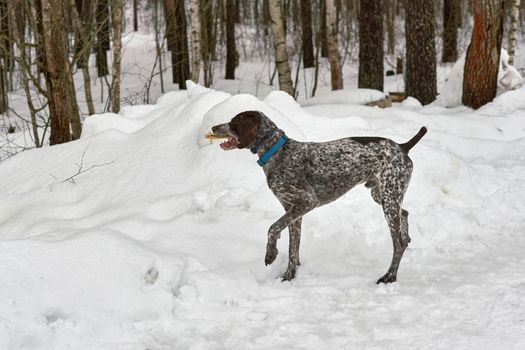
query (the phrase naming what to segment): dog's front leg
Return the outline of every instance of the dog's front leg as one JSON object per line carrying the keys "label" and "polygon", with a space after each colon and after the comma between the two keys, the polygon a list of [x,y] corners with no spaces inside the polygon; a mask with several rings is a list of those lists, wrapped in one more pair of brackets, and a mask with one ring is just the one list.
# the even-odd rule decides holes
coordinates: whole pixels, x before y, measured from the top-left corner
{"label": "dog's front leg", "polygon": [[299,253],[299,249],[301,236],[301,231],[302,217],[293,223],[289,227],[289,261],[287,270],[282,277],[284,281],[289,281],[294,278],[297,266],[300,265]]}

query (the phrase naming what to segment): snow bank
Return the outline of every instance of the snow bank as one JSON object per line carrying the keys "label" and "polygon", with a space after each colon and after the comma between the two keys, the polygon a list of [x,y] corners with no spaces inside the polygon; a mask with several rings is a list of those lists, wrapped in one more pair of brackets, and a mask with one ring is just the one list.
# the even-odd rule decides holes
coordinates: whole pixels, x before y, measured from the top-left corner
{"label": "snow bank", "polygon": [[361,105],[365,105],[368,103],[384,99],[387,95],[381,91],[370,89],[346,89],[344,90],[328,91],[317,95],[304,101],[303,105],[306,106],[324,104],[342,104]]}
{"label": "snow bank", "polygon": [[[0,289],[0,349],[257,349],[298,348],[310,349],[387,348],[519,349],[525,347],[523,321],[525,245],[524,231],[525,185],[523,88],[499,96],[493,103],[476,112],[463,108],[422,107],[410,102],[386,110],[358,105],[326,104],[302,107],[282,92],[272,92],[262,101],[244,93],[236,96],[188,83],[188,92],[172,92],[161,97],[155,105],[127,107],[118,115],[106,114],[89,117],[80,141],[24,152],[0,165],[0,272],[4,279]],[[412,240],[401,265],[398,284],[376,286],[374,281],[385,272],[391,257],[391,240],[381,211],[362,185],[332,204],[315,210],[304,217],[300,267],[296,280],[284,284],[277,279],[287,266],[287,233],[282,234],[277,261],[270,267],[263,266],[266,230],[284,211],[267,188],[264,175],[250,151],[225,152],[202,137],[212,124],[226,121],[241,110],[261,109],[292,137],[307,140],[325,140],[352,135],[377,135],[405,143],[424,124],[430,131],[410,153],[416,167],[405,200]]]}

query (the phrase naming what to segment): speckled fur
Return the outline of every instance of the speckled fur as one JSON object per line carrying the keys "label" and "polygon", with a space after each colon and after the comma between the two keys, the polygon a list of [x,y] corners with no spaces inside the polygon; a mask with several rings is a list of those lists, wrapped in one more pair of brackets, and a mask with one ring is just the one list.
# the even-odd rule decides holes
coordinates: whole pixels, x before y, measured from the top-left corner
{"label": "speckled fur", "polygon": [[[283,280],[294,279],[297,268],[300,264],[299,255],[302,216],[313,209],[334,201],[355,186],[363,183],[370,188],[373,199],[382,206],[393,242],[393,257],[388,271],[376,283],[387,283],[396,281],[399,264],[410,239],[408,232],[408,212],[402,208],[402,201],[410,179],[413,166],[407,152],[424,134],[427,129],[423,129],[410,141],[402,145],[385,138],[364,137],[346,138],[325,142],[300,142],[290,139],[262,168],[266,175],[268,186],[284,207],[286,213],[269,227],[265,261],[266,265],[271,264],[278,254],[277,243],[282,231],[288,226],[290,237],[288,270],[283,274]],[[239,138],[235,130],[230,129],[230,124],[251,118],[257,119],[258,129],[252,141],[243,148],[250,148],[266,135],[272,135],[260,145],[257,151],[260,158],[285,133],[261,112],[250,111],[239,114],[230,122],[213,127],[214,133],[226,133]]]}

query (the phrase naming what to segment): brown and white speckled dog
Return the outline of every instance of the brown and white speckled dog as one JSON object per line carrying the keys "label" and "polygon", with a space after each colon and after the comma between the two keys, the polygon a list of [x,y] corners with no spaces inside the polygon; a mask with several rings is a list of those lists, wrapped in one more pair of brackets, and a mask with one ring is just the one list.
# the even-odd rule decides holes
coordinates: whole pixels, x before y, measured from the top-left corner
{"label": "brown and white speckled dog", "polygon": [[403,197],[409,183],[413,166],[407,152],[422,138],[427,130],[423,127],[408,143],[400,144],[388,139],[376,137],[352,137],[326,142],[300,142],[287,138],[284,132],[260,111],[246,111],[237,115],[229,122],[212,127],[213,135],[229,139],[221,144],[222,149],[227,150],[248,148],[259,156],[259,163],[266,175],[268,186],[287,212],[269,228],[265,260],[265,265],[272,264],[278,253],[276,244],[281,232],[288,226],[290,235],[288,268],[283,277],[283,281],[293,279],[298,265],[302,216],[313,209],[331,202],[338,198],[358,184],[365,183],[366,187],[370,188],[373,199],[382,206],[391,234],[394,250],[391,264],[386,274],[379,279],[377,283],[395,282],[401,258],[410,240],[408,232],[408,212],[402,208]]}

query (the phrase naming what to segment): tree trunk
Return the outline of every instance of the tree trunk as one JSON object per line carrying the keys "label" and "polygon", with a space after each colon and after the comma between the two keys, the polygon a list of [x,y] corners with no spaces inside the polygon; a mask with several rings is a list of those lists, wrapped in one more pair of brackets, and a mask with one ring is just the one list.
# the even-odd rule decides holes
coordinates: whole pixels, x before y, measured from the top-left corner
{"label": "tree trunk", "polygon": [[396,10],[395,12],[396,4],[396,0],[386,0],[386,4],[384,5],[386,9],[386,13],[387,35],[387,53],[392,56],[395,52],[395,18]]}
{"label": "tree trunk", "polygon": [[[75,53],[77,62],[77,65],[82,71],[84,83],[84,90],[88,111],[88,115],[93,115],[95,111],[91,89],[91,79],[89,73],[89,58],[92,45],[93,11],[92,3],[88,1],[78,1],[70,0],[72,19],[76,33],[75,37],[77,38]],[[79,18],[81,13],[83,20]]]}
{"label": "tree trunk", "polygon": [[456,62],[458,54],[457,51],[457,38],[458,18],[459,14],[457,10],[457,7],[460,0],[444,0],[443,7],[443,41],[442,62]]}
{"label": "tree trunk", "polygon": [[71,140],[69,117],[72,109],[71,105],[69,84],[67,74],[69,63],[67,58],[66,37],[66,29],[62,9],[62,0],[41,0],[42,12],[42,23],[46,68],[46,80],[51,123],[50,145],[67,142]]}
{"label": "tree trunk", "polygon": [[336,21],[337,16],[336,13],[336,8],[333,0],[325,0],[326,10],[327,37],[328,53],[330,63],[331,77],[331,82],[332,90],[339,90],[343,89],[343,84],[342,69],[341,60],[338,48],[338,35]]}
{"label": "tree trunk", "polygon": [[133,0],[133,27],[135,32],[138,31],[138,0]]}
{"label": "tree trunk", "polygon": [[10,68],[8,68],[10,52],[9,48],[10,44],[9,39],[7,39],[11,37],[9,27],[8,4],[7,0],[0,0],[0,114],[6,113],[8,109],[8,86],[7,82],[4,78],[6,77],[6,71]]}
{"label": "tree trunk", "polygon": [[271,20],[271,26],[273,35],[274,47],[276,58],[276,64],[279,80],[279,88],[289,94],[293,97],[293,85],[286,46],[286,37],[284,27],[284,20],[281,7],[280,0],[269,0],[269,9]]}
{"label": "tree trunk", "polygon": [[235,0],[226,0],[226,74],[225,79],[235,79],[236,57],[237,53],[235,43],[235,14],[232,10],[235,6]]}
{"label": "tree trunk", "polygon": [[318,45],[320,45],[321,51],[321,57],[327,57],[328,55],[327,31],[326,12],[326,0],[320,0],[320,4],[319,2],[320,7],[319,12],[320,10],[319,17],[320,15],[319,26]]}
{"label": "tree trunk", "polygon": [[213,82],[213,73],[212,69],[213,59],[212,61],[214,47],[211,42],[215,42],[213,27],[214,23],[213,16],[213,0],[201,0],[200,6],[201,34],[201,51],[204,80],[204,85],[209,88]]}
{"label": "tree trunk", "polygon": [[111,98],[111,109],[113,113],[119,113],[120,109],[120,93],[121,57],[122,45],[121,41],[122,33],[122,0],[111,0],[111,19],[113,30],[113,54],[112,73]]}
{"label": "tree trunk", "polygon": [[200,68],[201,57],[200,40],[200,35],[201,31],[200,24],[200,13],[199,6],[200,8],[199,0],[191,0],[190,5],[191,26],[192,46],[192,63],[191,80],[197,83],[199,82]]}
{"label": "tree trunk", "polygon": [[476,109],[493,100],[496,95],[497,89],[497,80],[502,42],[503,28],[503,16],[504,0],[473,0],[474,24],[471,41],[467,51],[464,72],[462,103],[467,106]]}
{"label": "tree trunk", "polygon": [[434,3],[430,0],[406,0],[406,20],[405,24],[406,42],[406,90],[407,96],[411,96],[417,99],[424,105],[428,104],[434,101],[437,95],[436,80],[436,56],[434,26]]}
{"label": "tree trunk", "polygon": [[513,0],[511,11],[511,21],[509,29],[508,46],[509,61],[509,65],[513,65],[516,45],[517,35],[517,31],[519,16],[520,0]]}
{"label": "tree trunk", "polygon": [[368,88],[383,91],[384,75],[384,48],[383,44],[384,40],[383,25],[383,0],[360,0],[359,28],[359,65],[358,88]]}
{"label": "tree trunk", "polygon": [[96,61],[98,77],[102,77],[108,75],[109,71],[107,61],[107,52],[110,48],[109,29],[109,13],[108,0],[97,0],[96,27],[97,42],[96,43]]}
{"label": "tree trunk", "polygon": [[175,31],[176,37],[175,44],[176,46],[174,50],[175,56],[172,51],[172,64],[177,72],[177,82],[179,86],[179,89],[186,89],[186,82],[190,77],[190,68],[187,31],[187,24],[184,0],[174,0],[175,4],[174,8],[175,12]]}
{"label": "tree trunk", "polygon": [[313,47],[312,36],[312,21],[311,4],[310,0],[303,0],[300,5],[301,9],[302,29],[302,42],[303,60],[303,64],[304,68],[309,68],[315,66],[315,61]]}

